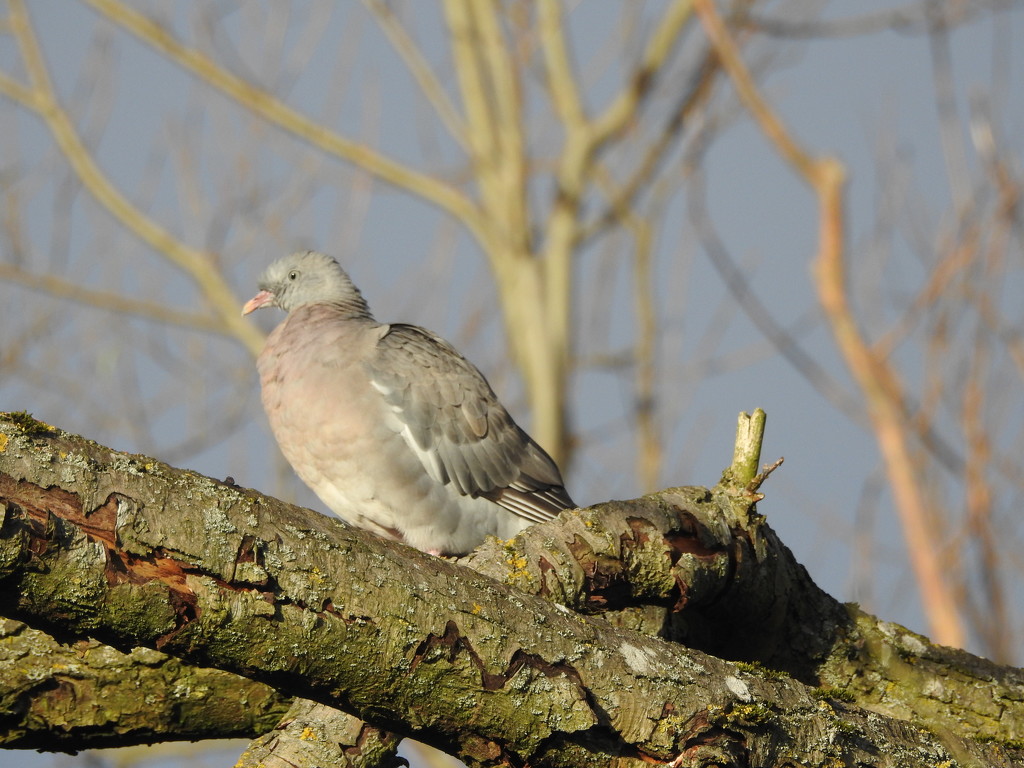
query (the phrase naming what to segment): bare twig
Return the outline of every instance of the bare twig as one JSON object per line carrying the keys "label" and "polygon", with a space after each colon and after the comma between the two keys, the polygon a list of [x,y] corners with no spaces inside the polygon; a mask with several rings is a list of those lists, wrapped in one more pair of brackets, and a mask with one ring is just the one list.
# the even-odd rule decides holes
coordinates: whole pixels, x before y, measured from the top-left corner
{"label": "bare twig", "polygon": [[695,8],[742,101],[771,144],[818,195],[820,237],[815,269],[819,298],[832,327],[836,342],[864,395],[901,520],[910,557],[933,636],[941,644],[963,646],[966,637],[951,588],[946,581],[934,530],[929,525],[928,509],[908,440],[912,430],[903,418],[901,389],[889,364],[874,354],[857,326],[847,297],[844,258],[845,219],[844,212],[844,170],[838,159],[813,157],[801,147],[759,92],[712,0],[694,0]]}
{"label": "bare twig", "polygon": [[469,140],[465,123],[424,56],[389,6],[382,0],[362,0],[375,16],[380,26],[446,127],[454,140],[465,150],[469,151]]}
{"label": "bare twig", "polygon": [[[238,310],[239,301],[208,254],[187,246],[137,208],[111,183],[82,142],[68,115],[58,103],[41,51],[35,37],[23,0],[11,0],[9,21],[20,48],[30,83],[29,94],[20,88],[12,89],[12,95],[30,107],[43,119],[61,150],[83,185],[98,202],[139,238],[172,261],[195,281],[227,330],[255,354],[262,346],[263,334],[240,317]],[[6,93],[10,82],[5,78],[0,84]]]}
{"label": "bare twig", "polygon": [[0,263],[0,280],[14,282],[33,290],[42,291],[52,296],[84,304],[105,310],[132,315],[155,322],[224,335],[231,334],[218,317],[177,310],[158,303],[129,298],[117,293],[86,288],[80,284],[62,279],[52,274],[34,274],[13,265]]}
{"label": "bare twig", "polygon": [[294,110],[272,94],[222,68],[201,52],[178,41],[161,25],[118,0],[86,0],[90,5],[110,21],[120,26],[198,77],[204,82],[230,96],[239,104],[259,116],[331,155],[360,166],[386,182],[417,195],[455,216],[478,238],[482,237],[482,224],[475,206],[460,192],[434,177],[416,171],[381,154],[360,143],[344,137]]}

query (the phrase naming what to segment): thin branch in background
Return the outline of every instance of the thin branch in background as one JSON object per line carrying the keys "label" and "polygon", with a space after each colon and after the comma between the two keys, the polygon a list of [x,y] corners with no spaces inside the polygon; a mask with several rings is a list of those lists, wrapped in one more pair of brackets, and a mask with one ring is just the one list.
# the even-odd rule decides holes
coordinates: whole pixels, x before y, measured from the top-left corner
{"label": "thin branch in background", "polygon": [[[926,315],[940,312],[943,297],[948,295],[951,286],[970,265],[974,252],[971,242],[957,242],[940,250],[946,255],[929,265],[931,271],[926,282],[902,312],[872,343],[872,352],[880,359],[889,359],[895,355],[897,349],[913,332]],[[905,392],[899,404],[906,421],[912,425],[922,445],[952,474],[962,477],[964,470],[964,459],[960,451],[940,434],[934,416],[947,381],[940,376],[922,386],[922,393],[916,398]],[[928,344],[934,360],[942,360],[942,351],[934,348],[932,339]],[[964,237],[972,238],[977,233],[967,232]],[[940,318],[938,327],[944,326]]]}
{"label": "thin branch in background", "polygon": [[691,21],[693,13],[693,0],[675,0],[666,9],[664,15],[654,26],[654,32],[649,39],[630,81],[606,107],[602,112],[593,118],[590,133],[590,141],[593,152],[622,133],[633,120],[641,105],[650,93],[677,49],[682,31]]}
{"label": "thin branch in background", "polygon": [[448,96],[443,86],[433,71],[422,52],[405,29],[402,23],[383,0],[363,0],[364,4],[374,16],[383,31],[413,77],[451,136],[468,155],[470,151],[470,144],[465,123]]}
{"label": "thin branch in background", "polygon": [[85,0],[96,10],[113,23],[129,31],[137,38],[196,75],[204,82],[229,96],[237,103],[268,121],[319,148],[330,155],[361,166],[384,181],[424,198],[463,221],[469,230],[478,236],[482,236],[482,222],[473,204],[461,193],[435,178],[414,170],[328,129],[289,107],[272,94],[223,69],[202,53],[181,43],[170,35],[165,28],[128,6],[115,0]]}
{"label": "thin branch in background", "polygon": [[[998,313],[995,308],[1005,302],[1008,258],[1021,191],[1005,171],[995,173],[997,197],[991,202],[991,221],[983,227],[987,235],[985,247],[978,264],[979,279],[973,280],[966,288],[967,298],[964,304],[976,313],[974,341],[970,348],[970,369],[963,395],[962,416],[964,436],[968,458],[965,492],[968,530],[977,547],[977,569],[987,609],[977,622],[976,631],[985,641],[986,649],[995,659],[1008,660],[1014,658],[1013,622],[1006,596],[1002,551],[1006,549],[1006,535],[998,531],[994,487],[989,468],[999,466],[993,462],[994,446],[1002,433],[1006,406],[993,395],[1000,389],[992,386],[991,379],[993,367],[990,361],[1001,350],[992,343],[1004,344],[1003,338],[993,330],[987,319]],[[980,116],[976,110],[972,125],[972,136],[985,164],[990,166],[984,154],[985,149],[994,145],[995,130],[978,131]],[[1007,345],[1006,352],[1012,359],[1015,350]],[[987,135],[992,143],[977,140]],[[1019,481],[1019,473],[1014,473],[1011,478]],[[1018,302],[1010,299],[1011,306]]]}
{"label": "thin branch in background", "polygon": [[[634,298],[637,316],[636,407],[637,431],[637,473],[642,489],[646,492],[658,489],[664,459],[656,387],[658,371],[657,340],[657,325],[658,311],[656,301],[653,253],[654,228],[650,219],[638,220],[632,227],[636,238],[634,257]],[[656,209],[653,215],[655,220],[660,219]]]}
{"label": "thin branch in background", "polygon": [[745,314],[771,344],[808,383],[814,389],[855,424],[864,424],[863,407],[810,353],[806,352],[789,330],[782,326],[752,288],[748,279],[719,238],[706,205],[706,190],[703,177],[699,172],[691,178],[688,206],[691,223],[711,264],[720,275],[724,284],[736,300],[735,305]]}
{"label": "thin branch in background", "polygon": [[851,549],[850,592],[852,599],[864,605],[871,606],[875,604],[875,591],[878,583],[875,561],[878,557],[878,537],[875,527],[880,515],[881,498],[886,485],[884,473],[877,471],[867,477],[862,486],[855,513],[853,528],[851,534],[853,545]]}
{"label": "thin branch in background", "polygon": [[976,92],[971,99],[970,135],[976,153],[980,157],[998,195],[998,214],[1017,241],[1018,247],[1024,250],[1024,212],[1021,207],[1024,200],[1024,186],[1021,169],[1013,166],[1012,159],[1014,155],[1011,149],[999,135],[993,122],[991,100]]}
{"label": "thin branch in background", "polygon": [[606,205],[605,209],[588,224],[581,235],[581,242],[594,237],[616,223],[618,210],[636,205],[636,201],[654,182],[663,166],[667,153],[680,139],[687,118],[707,103],[717,82],[718,60],[709,50],[700,69],[695,75],[693,85],[685,90],[677,105],[664,120],[657,138],[647,146],[629,178],[619,186],[617,193]]}
{"label": "thin branch in background", "polygon": [[965,503],[967,515],[967,529],[977,548],[977,570],[981,578],[985,609],[975,618],[974,629],[982,639],[987,654],[996,661],[1006,661],[1011,658],[1014,645],[1001,578],[999,556],[993,524],[993,504],[991,480],[987,476],[991,458],[992,447],[985,418],[986,394],[985,377],[990,365],[988,343],[989,335],[979,327],[975,334],[968,379],[963,389],[962,420],[967,456],[965,476]]}
{"label": "thin branch in background", "polygon": [[933,309],[948,292],[955,281],[962,279],[963,274],[971,265],[976,255],[978,229],[972,226],[961,233],[957,233],[956,239],[941,247],[938,260],[930,265],[931,270],[926,281],[901,314],[872,344],[874,350],[880,357],[890,357],[896,350],[914,331],[924,314]]}
{"label": "thin branch in background", "polygon": [[961,139],[961,121],[957,108],[949,32],[949,26],[944,17],[942,6],[932,1],[926,7],[926,14],[929,24],[928,42],[932,60],[932,71],[939,130],[949,189],[952,195],[954,207],[958,213],[970,202],[970,178],[965,151]]}
{"label": "thin branch in background", "polygon": [[[881,328],[873,347],[876,354],[887,358],[896,354],[901,346],[912,343],[914,334],[928,325],[927,340],[921,345],[926,355],[926,370],[942,371],[950,353],[947,334],[958,323],[948,315],[949,310],[960,311],[957,303],[965,300],[964,289],[970,283],[965,273],[976,259],[979,237],[990,228],[979,206],[986,204],[984,193],[971,195],[969,204],[959,213],[957,226],[936,246],[932,231],[939,226],[929,221],[911,235],[913,247],[919,255],[919,263],[927,278],[909,301],[904,301],[899,316],[885,328]],[[961,450],[942,435],[939,409],[947,398],[948,374],[940,372],[923,382],[917,396],[906,393],[903,405],[905,417],[914,427],[921,442],[946,471],[959,478],[963,478],[965,462]],[[871,253],[880,253],[898,228],[889,224],[889,218],[917,198],[906,184],[905,173],[895,177],[893,169],[902,165],[902,152],[879,157],[878,170],[881,200],[876,207],[878,224],[872,235]],[[870,287],[892,284],[892,280],[886,276],[879,257],[867,261],[877,269],[871,272],[861,269],[862,288],[855,290],[868,325],[873,318],[880,321],[887,316],[881,302],[873,301],[883,295]],[[1023,481],[1016,470],[1008,474],[1000,468],[1001,476],[1019,484]],[[913,215],[907,210],[901,217],[904,227]],[[883,129],[882,134],[890,137],[895,131]],[[953,411],[959,406],[950,402]]]}
{"label": "thin branch in background", "polygon": [[966,644],[966,634],[938,556],[941,537],[929,527],[927,502],[918,483],[919,478],[908,440],[910,429],[903,418],[901,390],[890,367],[874,355],[860,332],[848,301],[844,260],[845,237],[844,190],[845,171],[837,159],[812,157],[799,145],[759,92],[712,0],[694,0],[695,8],[740,97],[771,144],[816,193],[819,204],[820,241],[814,269],[821,303],[833,329],[834,337],[864,395],[901,518],[910,557],[933,636],[941,643],[961,647]]}
{"label": "thin branch in background", "polygon": [[552,107],[569,133],[576,132],[583,128],[587,120],[587,116],[581,97],[580,88],[571,62],[562,21],[563,10],[560,3],[553,0],[541,0],[538,6],[538,27],[547,85],[550,93],[549,97]]}
{"label": "thin branch in background", "polygon": [[[622,223],[633,236],[635,245],[632,250],[634,307],[636,317],[635,374],[636,466],[636,474],[642,491],[646,493],[657,489],[663,460],[662,439],[660,434],[655,386],[657,374],[657,311],[652,256],[654,235],[651,219],[640,217],[630,211],[623,211]],[[660,218],[655,210],[651,215],[654,220]]]}
{"label": "thin branch in background", "polygon": [[48,340],[56,336],[63,324],[59,318],[52,313],[43,312],[30,319],[23,318],[22,323],[23,327],[19,329],[17,333],[12,333],[10,327],[5,328],[6,332],[3,345],[0,349],[0,372],[19,370],[33,344],[43,340]]}
{"label": "thin branch in background", "polygon": [[842,19],[828,20],[793,20],[762,14],[750,13],[743,16],[740,23],[764,34],[779,37],[819,39],[830,38],[858,37],[890,31],[906,34],[928,34],[936,23],[948,27],[958,26],[981,14],[1010,7],[1017,0],[920,0],[895,9],[878,11]]}
{"label": "thin branch in background", "polygon": [[[195,281],[227,330],[255,354],[262,345],[262,334],[238,315],[238,299],[206,255],[187,246],[139,210],[112,184],[83,144],[66,112],[59,106],[44,60],[22,0],[10,0],[10,23],[19,45],[31,86],[27,104],[43,119],[68,162],[94,198],[135,235],[172,261]],[[0,91],[22,100],[21,89],[15,89],[16,97],[11,91],[7,77],[0,80]]]}
{"label": "thin branch in background", "polygon": [[223,323],[216,317],[178,310],[156,302],[128,298],[122,294],[85,288],[78,283],[64,280],[51,274],[35,274],[15,266],[0,262],[0,280],[9,281],[52,296],[109,311],[131,315],[154,322],[221,335],[229,335]]}
{"label": "thin branch in background", "polygon": [[639,63],[625,85],[595,117],[589,118],[583,113],[582,100],[569,94],[578,89],[567,52],[562,9],[550,0],[541,5],[540,23],[549,89],[565,135],[555,174],[556,195],[543,229],[542,280],[546,311],[544,334],[553,351],[549,359],[554,368],[552,386],[559,388],[553,393],[560,401],[569,367],[573,257],[581,238],[580,211],[585,188],[591,179],[597,154],[626,130],[638,117],[641,106],[672,59],[682,30],[691,19],[692,9],[688,0],[677,0],[669,5],[647,41]]}

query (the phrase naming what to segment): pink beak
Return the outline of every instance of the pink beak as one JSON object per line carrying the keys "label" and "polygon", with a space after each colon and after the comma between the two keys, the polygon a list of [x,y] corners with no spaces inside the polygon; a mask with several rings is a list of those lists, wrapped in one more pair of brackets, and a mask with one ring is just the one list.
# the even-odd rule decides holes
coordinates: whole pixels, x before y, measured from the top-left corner
{"label": "pink beak", "polygon": [[242,313],[243,316],[248,314],[255,310],[265,306],[273,302],[275,298],[274,294],[266,290],[262,290],[242,306]]}

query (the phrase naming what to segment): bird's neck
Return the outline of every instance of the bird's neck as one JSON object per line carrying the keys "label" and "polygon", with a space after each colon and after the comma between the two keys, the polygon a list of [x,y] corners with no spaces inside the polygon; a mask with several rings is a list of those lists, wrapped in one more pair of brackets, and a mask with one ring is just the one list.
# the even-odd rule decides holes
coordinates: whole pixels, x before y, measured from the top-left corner
{"label": "bird's neck", "polygon": [[345,319],[359,319],[372,320],[374,319],[365,300],[360,295],[354,297],[325,303],[329,306]]}
{"label": "bird's neck", "polygon": [[304,316],[332,316],[338,319],[349,320],[364,320],[375,321],[366,302],[359,293],[345,298],[329,300],[318,300],[298,305],[290,310],[289,314],[300,314]]}

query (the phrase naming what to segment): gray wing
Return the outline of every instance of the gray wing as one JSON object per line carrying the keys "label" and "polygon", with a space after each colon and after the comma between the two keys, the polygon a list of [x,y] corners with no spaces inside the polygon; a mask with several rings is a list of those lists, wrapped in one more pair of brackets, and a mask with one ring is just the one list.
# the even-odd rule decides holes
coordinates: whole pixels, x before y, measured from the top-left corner
{"label": "gray wing", "polygon": [[372,385],[382,394],[396,419],[396,426],[434,481],[452,485],[461,495],[485,497],[533,523],[551,519],[564,509],[576,507],[564,489],[559,470],[552,459],[514,422],[480,372],[443,339],[419,327],[394,323],[378,343],[377,352],[366,364]]}

